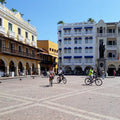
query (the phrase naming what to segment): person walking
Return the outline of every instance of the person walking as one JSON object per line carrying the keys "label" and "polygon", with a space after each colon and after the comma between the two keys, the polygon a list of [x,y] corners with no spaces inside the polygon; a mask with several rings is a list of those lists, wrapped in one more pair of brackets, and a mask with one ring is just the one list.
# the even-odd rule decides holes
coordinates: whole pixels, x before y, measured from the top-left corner
{"label": "person walking", "polygon": [[116,74],[115,68],[113,71],[113,76],[117,75]]}
{"label": "person walking", "polygon": [[49,85],[52,87],[53,84],[54,74],[52,66],[49,71]]}

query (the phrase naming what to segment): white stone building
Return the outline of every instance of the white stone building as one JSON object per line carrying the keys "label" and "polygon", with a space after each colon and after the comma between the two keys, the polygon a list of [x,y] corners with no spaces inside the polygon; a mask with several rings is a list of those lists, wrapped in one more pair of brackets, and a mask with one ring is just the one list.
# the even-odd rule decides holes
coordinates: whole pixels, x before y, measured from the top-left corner
{"label": "white stone building", "polygon": [[59,63],[59,67],[62,67],[63,71],[67,74],[83,74],[87,72],[90,67],[91,67],[95,68],[96,66],[95,51],[96,47],[96,35],[95,22],[86,22],[88,23],[82,22],[84,23],[77,23],[63,24],[59,26],[58,27],[58,47]]}

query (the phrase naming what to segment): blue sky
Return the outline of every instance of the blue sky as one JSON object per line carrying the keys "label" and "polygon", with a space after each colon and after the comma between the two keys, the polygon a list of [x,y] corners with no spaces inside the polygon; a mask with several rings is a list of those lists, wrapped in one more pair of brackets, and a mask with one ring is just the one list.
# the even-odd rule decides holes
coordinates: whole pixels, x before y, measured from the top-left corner
{"label": "blue sky", "polygon": [[31,20],[30,24],[31,24],[37,28],[37,39],[40,40],[49,40],[54,42],[57,43],[57,22],[61,20],[62,20],[66,23],[81,22],[86,21],[89,19],[87,18],[92,18],[97,22],[101,19],[102,19],[106,22],[118,22],[120,19],[120,0],[6,0],[7,4],[5,6],[9,9],[14,8],[18,10],[20,12],[24,14],[23,19],[26,20],[30,19]]}

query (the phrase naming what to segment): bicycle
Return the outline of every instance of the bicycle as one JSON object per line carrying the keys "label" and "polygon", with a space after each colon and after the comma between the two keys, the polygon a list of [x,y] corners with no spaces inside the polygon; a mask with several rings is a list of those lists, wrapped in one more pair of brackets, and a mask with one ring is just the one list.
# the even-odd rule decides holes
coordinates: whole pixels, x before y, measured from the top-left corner
{"label": "bicycle", "polygon": [[95,75],[95,78],[93,75],[93,78],[87,77],[87,79],[86,77],[84,81],[86,85],[92,85],[93,82],[94,84],[94,81],[97,86],[101,86],[103,83],[103,82],[99,77],[98,79]]}
{"label": "bicycle", "polygon": [[63,73],[61,76],[60,74],[58,78],[57,76],[57,82],[58,84],[62,82],[65,84],[67,83],[67,81],[66,76],[65,78]]}

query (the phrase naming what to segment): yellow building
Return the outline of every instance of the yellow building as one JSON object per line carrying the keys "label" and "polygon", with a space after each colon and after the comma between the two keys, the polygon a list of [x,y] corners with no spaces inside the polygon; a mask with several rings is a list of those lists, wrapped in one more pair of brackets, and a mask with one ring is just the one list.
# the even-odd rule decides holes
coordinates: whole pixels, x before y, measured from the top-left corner
{"label": "yellow building", "polygon": [[44,57],[46,57],[46,61],[45,58],[43,62],[42,60],[40,65],[41,66],[41,70],[46,70],[47,71],[51,68],[49,67],[53,67],[54,70],[57,74],[58,64],[58,44],[55,43],[51,41],[47,40],[38,40],[37,43],[38,48],[42,48],[45,49],[48,54],[46,54],[45,52]]}
{"label": "yellow building", "polygon": [[37,57],[37,52],[39,52],[39,49],[37,47],[37,35],[36,28],[34,27],[24,20],[22,18],[19,12],[15,13],[14,13],[5,7],[4,5],[0,4],[0,76],[9,76],[31,74],[40,74],[40,67],[39,63],[40,63],[38,55]]}

